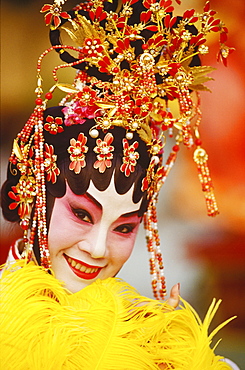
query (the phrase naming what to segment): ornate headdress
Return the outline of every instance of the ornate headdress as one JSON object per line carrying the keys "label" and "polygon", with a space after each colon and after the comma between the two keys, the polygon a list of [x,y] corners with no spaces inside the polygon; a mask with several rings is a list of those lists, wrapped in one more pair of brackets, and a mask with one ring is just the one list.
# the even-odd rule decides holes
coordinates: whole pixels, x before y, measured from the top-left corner
{"label": "ornate headdress", "polygon": [[[51,268],[48,247],[46,209],[46,183],[55,184],[60,174],[55,147],[45,141],[45,133],[60,136],[65,126],[82,125],[87,119],[94,119],[86,137],[82,129],[77,136],[72,138],[66,149],[69,156],[69,170],[78,175],[87,164],[86,157],[91,150],[96,157],[92,167],[103,174],[111,167],[114,151],[114,127],[123,127],[124,135],[121,141],[121,163],[120,170],[126,180],[134,171],[140,156],[138,149],[140,139],[144,142],[149,154],[148,166],[141,185],[142,192],[147,192],[148,206],[144,219],[149,253],[153,292],[156,298],[163,298],[166,292],[163,265],[157,228],[156,205],[159,191],[175,161],[181,144],[194,150],[194,160],[197,164],[198,174],[206,200],[208,215],[215,216],[218,212],[207,162],[208,156],[203,148],[199,133],[199,126],[201,119],[199,90],[209,90],[203,84],[211,78],[206,75],[214,69],[200,64],[199,55],[208,53],[206,42],[207,35],[212,32],[219,33],[220,47],[218,58],[225,63],[231,49],[225,45],[228,31],[221,20],[216,17],[216,12],[210,9],[209,1],[205,4],[203,14],[196,13],[194,9],[186,10],[181,18],[174,15],[173,0],[124,0],[112,3],[101,0],[94,0],[82,3],[69,12],[63,11],[62,6],[66,0],[55,0],[53,5],[47,4],[40,10],[45,13],[45,23],[50,26],[50,37],[52,46],[43,53],[38,60],[37,69],[36,107],[22,130],[14,141],[13,150],[10,159],[10,171],[16,178],[16,183],[8,193],[10,210],[17,209],[23,230],[27,253],[29,257],[36,239],[40,248],[41,264],[47,269]],[[53,50],[57,51],[64,63],[53,69],[54,84],[43,97],[41,70],[41,64],[44,57]],[[51,99],[56,88],[66,93],[60,104],[63,116],[44,114],[47,104]],[[75,67],[77,71],[74,84],[59,83],[57,71],[69,67]],[[60,29],[64,29],[79,46],[62,45],[60,38]],[[168,157],[164,152],[167,136],[171,137],[174,143]],[[88,136],[94,139],[94,147],[88,147]]]}

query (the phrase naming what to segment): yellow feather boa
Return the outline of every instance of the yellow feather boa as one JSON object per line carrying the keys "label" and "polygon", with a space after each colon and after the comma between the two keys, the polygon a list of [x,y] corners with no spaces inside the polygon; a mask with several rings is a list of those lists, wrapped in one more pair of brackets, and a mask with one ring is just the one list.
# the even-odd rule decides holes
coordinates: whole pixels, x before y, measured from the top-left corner
{"label": "yellow feather boa", "polygon": [[146,370],[159,368],[181,370],[230,370],[229,366],[221,360],[221,356],[215,356],[213,351],[210,347],[211,340],[218,330],[227,323],[222,324],[209,335],[207,330],[220,302],[213,301],[203,322],[199,318],[195,311],[184,300],[181,309],[174,310],[166,304],[140,296],[131,286],[116,278],[111,278],[101,281],[99,280],[75,294],[70,294],[55,277],[47,273],[40,267],[31,262],[27,264],[23,261],[19,261],[15,265],[5,270],[1,279],[1,290],[0,313],[1,324],[0,335],[0,365],[3,370],[57,370],[61,369],[108,370]]}

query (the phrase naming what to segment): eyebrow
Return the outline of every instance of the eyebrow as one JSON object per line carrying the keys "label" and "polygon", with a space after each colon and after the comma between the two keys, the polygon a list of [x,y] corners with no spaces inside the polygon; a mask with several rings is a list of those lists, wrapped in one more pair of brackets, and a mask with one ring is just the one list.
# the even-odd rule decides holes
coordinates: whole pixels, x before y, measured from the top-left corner
{"label": "eyebrow", "polygon": [[137,210],[132,212],[126,213],[120,216],[121,217],[126,218],[136,215],[138,215],[139,211],[140,210]]}
{"label": "eyebrow", "polygon": [[90,199],[96,206],[102,210],[102,205],[91,195],[87,192],[84,194],[88,199],[89,197],[89,201]]}
{"label": "eyebrow", "polygon": [[[102,206],[92,195],[87,192],[84,195],[90,200],[99,208],[102,210],[103,207]],[[134,211],[120,215],[119,217],[121,217],[126,218],[131,217],[135,215],[138,215],[139,211],[140,210],[135,210],[137,211]]]}

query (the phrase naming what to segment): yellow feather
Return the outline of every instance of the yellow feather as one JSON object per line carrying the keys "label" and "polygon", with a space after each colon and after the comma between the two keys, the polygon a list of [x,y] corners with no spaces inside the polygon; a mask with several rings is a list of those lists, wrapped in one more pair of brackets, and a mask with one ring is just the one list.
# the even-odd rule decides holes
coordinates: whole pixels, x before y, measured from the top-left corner
{"label": "yellow feather", "polygon": [[166,304],[140,296],[134,289],[124,282],[115,278],[111,278],[101,281],[99,280],[75,294],[70,294],[54,276],[47,273],[40,267],[32,263],[27,264],[23,261],[19,261],[15,266],[5,270],[1,282],[1,290],[0,313],[1,325],[0,340],[1,344],[0,359],[1,368],[5,370],[30,370],[73,370],[77,369],[92,370],[140,370],[159,369],[159,365],[163,363],[168,364],[166,369],[185,370],[228,370],[229,366],[220,360],[220,356],[215,356],[209,346],[212,338],[207,333],[208,326],[219,304],[213,303],[203,324],[193,309],[184,301],[182,309],[174,310]]}

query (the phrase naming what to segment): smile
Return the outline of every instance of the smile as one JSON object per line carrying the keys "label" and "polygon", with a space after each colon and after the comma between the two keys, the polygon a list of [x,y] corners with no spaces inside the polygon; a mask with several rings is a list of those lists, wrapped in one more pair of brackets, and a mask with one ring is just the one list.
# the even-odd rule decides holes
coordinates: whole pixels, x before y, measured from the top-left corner
{"label": "smile", "polygon": [[93,279],[97,277],[102,268],[103,267],[98,267],[89,265],[83,262],[70,257],[64,254],[64,256],[68,264],[71,269],[79,278],[88,280]]}

